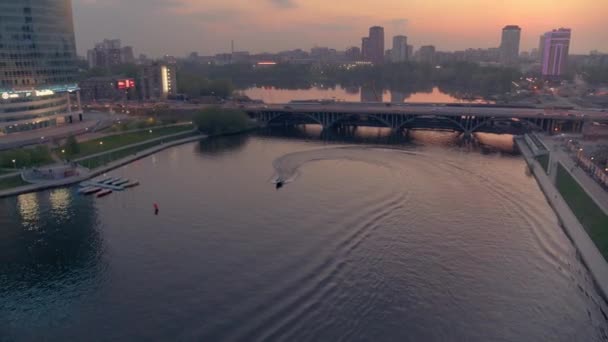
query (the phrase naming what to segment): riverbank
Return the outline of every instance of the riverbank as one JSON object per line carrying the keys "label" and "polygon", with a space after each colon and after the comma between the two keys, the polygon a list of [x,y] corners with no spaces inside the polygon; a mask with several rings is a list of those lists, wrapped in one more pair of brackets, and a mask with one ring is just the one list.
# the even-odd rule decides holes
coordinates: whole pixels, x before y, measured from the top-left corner
{"label": "riverbank", "polygon": [[564,231],[577,249],[583,262],[589,270],[600,292],[604,299],[608,299],[608,264],[600,251],[560,193],[549,177],[545,172],[541,164],[535,159],[531,150],[523,139],[524,138],[516,137],[515,142],[531,170],[546,198],[548,202],[556,214]]}
{"label": "riverbank", "polygon": [[[199,140],[206,138],[207,136],[201,134],[177,140],[161,144],[136,153],[132,155],[113,161],[92,170],[85,175],[61,180],[53,181],[42,184],[34,184],[0,191],[0,198],[15,196],[27,193],[40,191],[74,185],[86,180],[88,180],[110,171],[163,150],[172,147]],[[109,154],[117,151],[113,150],[102,154]],[[121,149],[128,149],[133,146],[126,146]],[[149,141],[136,144],[137,145],[149,143]],[[164,138],[154,139],[159,140]],[[90,156],[85,158],[91,158]]]}

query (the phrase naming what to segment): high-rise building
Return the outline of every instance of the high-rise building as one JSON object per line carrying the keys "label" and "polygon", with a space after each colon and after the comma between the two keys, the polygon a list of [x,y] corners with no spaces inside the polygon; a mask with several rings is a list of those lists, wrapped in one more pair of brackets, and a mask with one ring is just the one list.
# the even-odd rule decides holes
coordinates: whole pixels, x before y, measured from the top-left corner
{"label": "high-rise building", "polygon": [[538,61],[542,64],[543,61],[544,51],[545,36],[543,33],[540,37],[539,41],[539,45],[538,50],[539,50],[538,55]]}
{"label": "high-rise building", "polygon": [[380,64],[384,62],[385,49],[384,48],[384,28],[379,26],[375,26],[370,28],[369,33],[369,39],[368,43],[369,47],[368,49],[369,55],[369,61],[370,61],[376,64]]}
{"label": "high-rise building", "polygon": [[521,32],[521,27],[514,25],[508,25],[503,28],[502,32],[502,36],[500,48],[500,60],[502,64],[507,65],[513,65],[517,64],[519,57],[520,42]]}
{"label": "high-rise building", "polygon": [[370,54],[369,47],[370,49],[369,42],[369,37],[363,37],[362,40],[362,45],[361,49],[362,57],[363,60],[368,61],[370,58]]}
{"label": "high-rise building", "polygon": [[571,29],[565,28],[560,28],[544,34],[542,46],[542,73],[543,77],[552,78],[558,78],[566,71],[568,58],[571,35]]}
{"label": "high-rise building", "polygon": [[173,64],[155,62],[141,67],[140,69],[138,86],[140,91],[141,98],[145,100],[156,99],[166,99],[177,94],[177,89],[176,66]]}
{"label": "high-rise building", "polygon": [[[14,1],[0,1],[0,135],[72,122],[75,115],[81,120],[80,99],[76,80],[77,72],[77,61],[71,0],[34,0]],[[74,93],[74,100],[69,93]]]}
{"label": "high-rise building", "polygon": [[348,61],[359,61],[361,58],[361,49],[357,47],[349,47],[345,52],[345,56]]}
{"label": "high-rise building", "polygon": [[104,41],[95,45],[95,48],[87,51],[87,59],[90,68],[109,68],[113,66],[124,64],[133,63],[135,62],[133,48],[129,46],[122,47],[121,39],[110,39],[112,40],[105,39]]}
{"label": "high-rise building", "polygon": [[407,37],[405,36],[399,35],[393,37],[393,46],[391,52],[391,61],[394,63],[400,63],[404,62],[408,60],[408,52]]}
{"label": "high-rise building", "polygon": [[435,46],[431,45],[427,45],[425,46],[421,46],[418,52],[418,61],[425,63],[427,63],[432,64],[436,62],[435,54],[436,52]]}

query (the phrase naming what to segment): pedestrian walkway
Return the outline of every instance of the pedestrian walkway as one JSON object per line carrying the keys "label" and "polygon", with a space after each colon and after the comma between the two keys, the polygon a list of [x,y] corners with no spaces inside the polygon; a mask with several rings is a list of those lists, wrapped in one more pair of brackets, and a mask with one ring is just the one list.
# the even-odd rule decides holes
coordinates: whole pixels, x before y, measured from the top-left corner
{"label": "pedestrian walkway", "polygon": [[[66,186],[79,183],[130,163],[137,160],[171,147],[195,141],[208,137],[204,135],[196,135],[158,145],[137,153],[137,154],[114,161],[111,162],[103,166],[90,171],[88,174],[59,180],[55,180],[37,184],[34,184],[17,188],[0,191],[0,198],[12,196]],[[122,148],[129,148],[134,145],[129,145]]]}
{"label": "pedestrian walkway", "polygon": [[541,166],[535,159],[531,151],[524,140],[520,138],[516,138],[516,143],[523,155],[529,165],[532,165],[533,173],[547,200],[560,220],[563,228],[574,244],[579,252],[584,262],[590,271],[604,298],[608,298],[608,264],[598,249],[559,192]]}
{"label": "pedestrian walkway", "polygon": [[552,179],[556,179],[557,167],[557,162],[561,163],[564,167],[581,186],[585,191],[604,212],[608,216],[608,192],[601,186],[590,176],[582,169],[576,165],[576,163],[562,145],[560,141],[552,137],[544,136],[542,138],[546,145],[550,148],[551,154],[551,160],[549,170],[549,175]]}

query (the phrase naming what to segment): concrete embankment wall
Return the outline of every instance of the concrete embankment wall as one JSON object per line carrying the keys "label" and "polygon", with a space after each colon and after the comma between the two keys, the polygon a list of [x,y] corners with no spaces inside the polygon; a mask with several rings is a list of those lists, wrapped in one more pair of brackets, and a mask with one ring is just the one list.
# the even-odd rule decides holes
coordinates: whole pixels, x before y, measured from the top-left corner
{"label": "concrete embankment wall", "polygon": [[541,166],[535,159],[531,150],[523,138],[516,138],[515,142],[531,169],[533,174],[536,179],[548,202],[556,214],[564,231],[577,249],[582,260],[591,273],[595,283],[604,299],[608,301],[608,264],[598,249],[559,192]]}

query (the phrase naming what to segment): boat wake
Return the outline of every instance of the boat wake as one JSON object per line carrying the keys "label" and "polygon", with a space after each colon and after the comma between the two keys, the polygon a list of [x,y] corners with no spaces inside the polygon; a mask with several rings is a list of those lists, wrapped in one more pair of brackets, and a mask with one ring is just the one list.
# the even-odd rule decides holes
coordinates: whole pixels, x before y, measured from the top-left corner
{"label": "boat wake", "polygon": [[[322,161],[339,160],[357,161],[388,168],[393,168],[386,161],[386,154],[398,152],[414,155],[419,155],[419,153],[409,151],[385,148],[353,146],[342,146],[336,147],[311,150],[287,154],[277,159],[272,163],[276,173],[271,177],[271,183],[276,184],[280,183],[283,185],[295,182],[301,173],[300,171],[302,167],[310,163]],[[372,149],[376,153],[367,153]]]}

